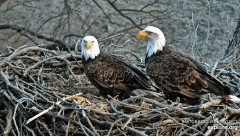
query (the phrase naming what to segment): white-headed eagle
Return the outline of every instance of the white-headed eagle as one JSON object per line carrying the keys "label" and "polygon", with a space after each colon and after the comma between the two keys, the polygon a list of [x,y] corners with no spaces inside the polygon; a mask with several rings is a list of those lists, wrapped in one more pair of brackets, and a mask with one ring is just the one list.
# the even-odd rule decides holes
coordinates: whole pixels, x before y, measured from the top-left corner
{"label": "white-headed eagle", "polygon": [[90,82],[96,87],[97,87],[102,95],[110,95],[114,96],[119,95],[119,98],[124,98],[129,97],[129,96],[131,92],[132,91],[136,89],[143,89],[156,90],[151,85],[150,79],[135,66],[115,56],[106,54],[100,51],[98,42],[96,38],[92,36],[87,36],[82,39],[81,44],[82,64],[83,62],[84,67],[84,71]]}
{"label": "white-headed eagle", "polygon": [[138,38],[147,38],[147,51],[145,61],[146,71],[149,76],[155,83],[158,86],[162,89],[167,99],[171,99],[171,100],[175,101],[178,96],[181,101],[187,103],[194,104],[198,102],[201,95],[208,93],[213,93],[224,98],[224,99],[229,100],[236,102],[240,102],[239,98],[233,95],[231,95],[231,91],[228,87],[224,85],[218,80],[212,76],[195,60],[185,55],[178,52],[173,51],[166,47],[166,42],[165,37],[162,31],[158,28],[151,26],[147,26],[144,30],[140,31],[137,35]]}

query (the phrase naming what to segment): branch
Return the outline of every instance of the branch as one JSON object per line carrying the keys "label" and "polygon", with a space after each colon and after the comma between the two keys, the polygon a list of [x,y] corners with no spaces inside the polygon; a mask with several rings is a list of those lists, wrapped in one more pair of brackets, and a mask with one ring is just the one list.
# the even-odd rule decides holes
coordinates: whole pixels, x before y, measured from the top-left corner
{"label": "branch", "polygon": [[8,136],[9,134],[12,130],[13,126],[12,127],[13,113],[13,108],[9,102],[5,100],[7,99],[3,98],[2,99],[1,101],[4,105],[4,107],[5,105],[8,110],[8,113],[6,117],[7,123],[7,125],[4,132],[3,133],[4,136]]}
{"label": "branch", "polygon": [[[28,124],[37,118],[38,118],[47,113],[53,109],[54,109],[55,105],[58,105],[64,101],[67,101],[65,100],[69,99],[69,97],[65,97],[60,101],[58,101],[47,109],[38,114],[31,118],[25,123]],[[81,94],[82,93],[79,93],[75,95],[73,96],[77,96]]]}
{"label": "branch", "polygon": [[22,27],[20,27],[12,25],[0,25],[0,30],[8,29],[13,30],[14,30],[19,33],[21,34],[22,32],[23,34],[26,33],[24,36],[26,36],[26,34],[30,34],[31,36],[46,40],[47,41],[55,43],[59,45],[61,45],[59,46],[63,49],[68,49],[68,45],[61,41],[62,40],[57,40],[53,38],[49,37],[47,37],[43,35],[38,34],[26,28]]}
{"label": "branch", "polygon": [[110,7],[113,7],[115,11],[116,11],[123,17],[127,19],[136,27],[140,29],[143,29],[138,25],[136,25],[138,24],[134,22],[131,18],[127,16],[123,13],[121,13],[123,12],[119,10],[114,4],[115,3],[113,3],[109,0],[106,1],[112,6]]}

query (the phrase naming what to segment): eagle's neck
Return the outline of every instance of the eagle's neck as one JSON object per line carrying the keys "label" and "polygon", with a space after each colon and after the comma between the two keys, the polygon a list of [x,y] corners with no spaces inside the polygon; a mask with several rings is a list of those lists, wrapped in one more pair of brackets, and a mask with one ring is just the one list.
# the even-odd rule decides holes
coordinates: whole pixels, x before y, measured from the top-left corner
{"label": "eagle's neck", "polygon": [[154,54],[158,51],[162,51],[164,46],[165,46],[165,44],[166,42],[164,37],[160,38],[160,37],[156,38],[149,38],[147,44],[147,57],[149,57]]}
{"label": "eagle's neck", "polygon": [[83,50],[82,51],[82,58],[86,60],[87,61],[89,59],[95,59],[100,53],[100,49],[98,48],[91,48],[93,49]]}

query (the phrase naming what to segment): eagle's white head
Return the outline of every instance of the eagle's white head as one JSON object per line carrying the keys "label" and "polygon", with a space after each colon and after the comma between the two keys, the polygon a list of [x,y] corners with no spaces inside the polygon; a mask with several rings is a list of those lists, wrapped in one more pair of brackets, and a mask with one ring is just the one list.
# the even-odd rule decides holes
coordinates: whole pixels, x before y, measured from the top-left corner
{"label": "eagle's white head", "polygon": [[166,41],[165,37],[163,33],[159,28],[153,26],[149,26],[144,29],[145,30],[140,31],[137,35],[138,38],[147,38],[147,57],[150,57],[152,54],[157,52],[158,50],[162,50],[166,43]]}
{"label": "eagle's white head", "polygon": [[81,44],[81,51],[82,57],[86,60],[90,59],[89,58],[93,59],[100,54],[100,51],[97,39],[93,36],[86,36],[82,39]]}

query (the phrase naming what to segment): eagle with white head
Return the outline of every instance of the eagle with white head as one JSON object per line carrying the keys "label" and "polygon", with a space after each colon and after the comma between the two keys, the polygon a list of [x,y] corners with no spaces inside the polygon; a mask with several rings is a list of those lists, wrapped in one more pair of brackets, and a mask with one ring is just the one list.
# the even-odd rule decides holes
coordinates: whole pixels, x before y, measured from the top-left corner
{"label": "eagle with white head", "polygon": [[152,80],[162,89],[167,99],[171,99],[171,100],[175,101],[178,96],[181,102],[189,103],[194,104],[198,103],[201,95],[208,93],[213,93],[224,98],[224,99],[233,101],[234,102],[240,102],[239,98],[230,94],[232,93],[230,89],[208,73],[197,61],[185,55],[178,52],[173,51],[166,47],[166,40],[164,35],[162,31],[158,28],[151,26],[147,26],[144,30],[140,31],[137,35],[138,38],[147,38],[147,53],[146,57],[145,62],[147,73]]}
{"label": "eagle with white head", "polygon": [[121,98],[125,98],[129,96],[132,90],[139,89],[156,90],[151,84],[150,79],[135,66],[132,65],[114,56],[106,54],[100,51],[97,39],[95,37],[91,36],[87,36],[82,39],[81,44],[82,64],[83,62],[84,67],[83,68],[86,75],[91,83],[96,87],[97,87],[102,95],[110,95],[114,96],[118,95],[120,99]]}

